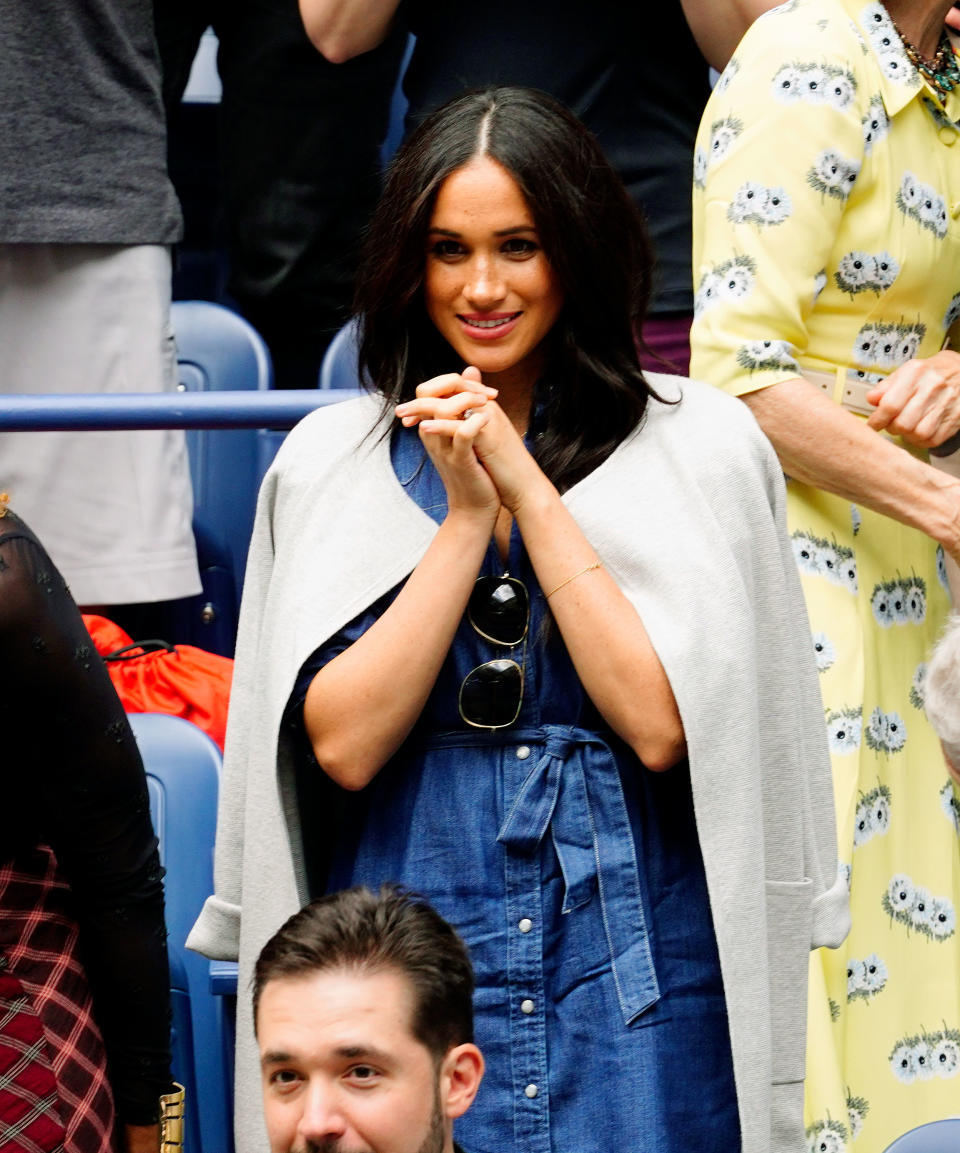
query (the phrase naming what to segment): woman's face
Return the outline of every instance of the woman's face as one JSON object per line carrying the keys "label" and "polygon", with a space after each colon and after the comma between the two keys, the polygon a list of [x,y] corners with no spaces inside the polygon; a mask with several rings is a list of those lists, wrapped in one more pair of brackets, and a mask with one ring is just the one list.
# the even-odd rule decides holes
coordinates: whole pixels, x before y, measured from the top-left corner
{"label": "woman's face", "polygon": [[425,276],[425,302],[429,318],[465,364],[477,366],[487,382],[499,388],[515,386],[531,388],[542,371],[544,357],[543,342],[557,320],[563,304],[563,293],[539,241],[532,213],[512,176],[496,161],[481,155],[450,175],[439,188],[429,228]]}

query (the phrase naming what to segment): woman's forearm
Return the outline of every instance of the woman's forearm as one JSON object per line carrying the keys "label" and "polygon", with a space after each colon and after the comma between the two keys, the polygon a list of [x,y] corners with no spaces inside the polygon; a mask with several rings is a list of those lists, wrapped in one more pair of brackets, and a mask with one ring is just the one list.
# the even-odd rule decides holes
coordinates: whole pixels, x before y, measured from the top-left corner
{"label": "woman's forearm", "polygon": [[318,763],[336,783],[347,789],[359,789],[368,784],[402,743],[420,715],[450,647],[490,540],[495,520],[489,515],[451,513],[443,522],[429,548],[388,610],[354,643],[325,666],[312,680],[304,702],[304,725]]}
{"label": "woman's forearm", "polygon": [[125,1124],[123,1129],[125,1148],[123,1153],[160,1153],[160,1128],[158,1124],[144,1126]]}
{"label": "woman's forearm", "polygon": [[935,469],[868,427],[860,418],[841,408],[806,380],[796,378],[742,396],[776,450],[787,475],[855,502],[926,533],[955,557],[960,559],[960,481]]}
{"label": "woman's forearm", "polygon": [[539,473],[540,480],[528,486],[514,514],[542,590],[549,595],[549,605],[585,691],[613,730],[630,746],[649,769],[665,770],[681,759],[685,752],[684,731],[671,687],[638,614],[603,567],[591,568],[597,561],[596,553],[548,480]]}

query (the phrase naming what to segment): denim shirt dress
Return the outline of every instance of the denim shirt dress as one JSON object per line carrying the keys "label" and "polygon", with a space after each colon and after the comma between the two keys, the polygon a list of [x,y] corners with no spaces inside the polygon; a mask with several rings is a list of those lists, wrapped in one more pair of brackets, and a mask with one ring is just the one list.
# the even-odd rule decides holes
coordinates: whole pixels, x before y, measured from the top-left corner
{"label": "denim shirt dress", "polygon": [[[403,746],[363,791],[343,794],[325,888],[396,881],[425,895],[468,943],[476,975],[475,1028],[487,1067],[477,1100],[456,1126],[457,1138],[470,1153],[606,1153],[619,1149],[648,1153],[726,1153],[739,1147],[739,1126],[723,988],[685,761],[664,773],[650,773],[603,721],[581,686],[514,525],[506,570],[526,585],[531,600],[527,642],[511,649],[482,639],[464,616],[420,719]],[[471,728],[458,715],[459,688],[465,676],[483,662],[505,656],[524,664],[521,714],[512,726],[494,731]],[[439,523],[446,515],[445,489],[413,429],[396,428],[390,448],[394,470],[411,498]],[[319,649],[304,666],[291,698],[290,715],[299,719],[306,690],[317,671],[361,635],[393,601],[395,588]],[[500,575],[506,571],[492,540],[479,575]],[[303,773],[319,771],[305,752]],[[310,816],[303,814],[304,837],[309,838]]]}

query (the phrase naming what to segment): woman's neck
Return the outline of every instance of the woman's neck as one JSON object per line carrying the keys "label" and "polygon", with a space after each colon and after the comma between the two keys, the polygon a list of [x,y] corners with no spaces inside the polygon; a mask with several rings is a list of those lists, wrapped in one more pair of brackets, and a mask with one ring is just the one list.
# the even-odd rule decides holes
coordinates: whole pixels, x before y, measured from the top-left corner
{"label": "woman's neck", "polygon": [[888,13],[901,32],[916,48],[925,57],[929,59],[935,55],[942,35],[945,17],[952,6],[952,0],[884,0]]}

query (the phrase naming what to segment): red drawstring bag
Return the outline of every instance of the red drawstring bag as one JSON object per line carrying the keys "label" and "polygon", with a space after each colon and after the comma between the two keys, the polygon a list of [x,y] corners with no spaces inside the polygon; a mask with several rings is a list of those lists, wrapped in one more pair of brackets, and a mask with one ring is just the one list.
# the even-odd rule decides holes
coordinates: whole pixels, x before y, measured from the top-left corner
{"label": "red drawstring bag", "polygon": [[233,665],[231,659],[188,645],[171,645],[163,641],[134,642],[122,628],[102,616],[84,615],[83,619],[98,652],[103,658],[112,681],[125,710],[130,713],[157,712],[178,716],[192,722],[204,731],[223,749]]}

